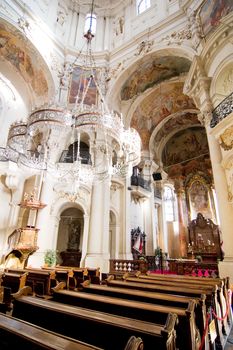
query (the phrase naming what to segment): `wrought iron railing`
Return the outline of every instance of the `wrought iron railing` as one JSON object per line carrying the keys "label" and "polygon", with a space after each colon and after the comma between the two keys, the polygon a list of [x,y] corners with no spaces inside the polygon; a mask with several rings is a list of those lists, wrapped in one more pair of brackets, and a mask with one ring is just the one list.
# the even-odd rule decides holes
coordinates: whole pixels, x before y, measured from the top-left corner
{"label": "wrought iron railing", "polygon": [[233,93],[232,93],[224,99],[213,111],[212,114],[212,118],[210,123],[210,127],[212,128],[214,127],[222,120],[226,117],[233,112]]}

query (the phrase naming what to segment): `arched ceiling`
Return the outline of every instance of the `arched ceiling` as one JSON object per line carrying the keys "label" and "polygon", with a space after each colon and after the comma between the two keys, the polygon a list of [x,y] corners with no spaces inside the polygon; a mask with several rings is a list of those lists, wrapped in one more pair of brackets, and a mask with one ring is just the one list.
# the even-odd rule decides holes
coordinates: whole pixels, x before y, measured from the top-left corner
{"label": "arched ceiling", "polygon": [[163,164],[165,168],[177,164],[182,164],[186,163],[191,160],[199,158],[199,157],[209,155],[208,141],[207,140],[205,128],[200,126],[199,127],[195,127],[184,129],[186,130],[179,131],[175,134],[170,139],[166,144],[163,150],[162,158]]}
{"label": "arched ceiling", "polygon": [[163,168],[169,176],[170,178],[185,177],[189,176],[191,174],[200,172],[206,176],[207,178],[211,179],[212,175],[212,170],[210,158],[207,138],[205,128],[201,126],[197,126],[193,127],[190,127],[176,133],[170,138],[163,149],[162,156]]}
{"label": "arched ceiling", "polygon": [[191,63],[187,58],[174,56],[164,56],[160,57],[155,57],[152,59],[150,58],[142,63],[139,63],[135,71],[133,71],[124,84],[121,90],[120,97],[121,95],[121,100],[125,101],[129,100],[145,91],[149,88],[151,88],[160,83],[164,81],[181,75],[188,72],[190,67]]}
{"label": "arched ceiling", "polygon": [[35,98],[39,98],[45,102],[48,98],[49,90],[52,91],[51,82],[48,78],[50,75],[48,68],[42,58],[38,52],[29,41],[25,38],[21,32],[12,26],[1,21],[0,28],[0,52],[1,60],[8,62],[12,66],[14,70],[18,72],[32,92]]}
{"label": "arched ceiling", "polygon": [[[153,90],[150,94],[146,96],[138,106],[132,116],[131,121],[131,127],[135,128],[139,133],[141,137],[143,149],[148,149],[149,147],[150,138],[155,128],[168,117],[179,112],[183,112],[183,120],[177,122],[177,120],[173,118],[173,128],[175,128],[177,123],[177,128],[181,123],[184,129],[184,122],[187,122],[190,126],[190,110],[196,109],[193,102],[188,96],[183,94],[183,82],[170,82],[161,86],[160,86]],[[195,118],[195,123],[198,123],[196,116],[191,118]],[[186,118],[184,111],[189,112]]]}

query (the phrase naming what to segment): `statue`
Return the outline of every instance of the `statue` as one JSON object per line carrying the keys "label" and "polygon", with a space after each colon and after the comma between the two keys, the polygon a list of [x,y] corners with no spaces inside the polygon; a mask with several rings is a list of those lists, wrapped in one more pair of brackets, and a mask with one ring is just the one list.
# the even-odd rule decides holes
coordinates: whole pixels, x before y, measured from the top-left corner
{"label": "statue", "polygon": [[68,244],[68,250],[79,250],[80,238],[80,227],[75,225],[74,222],[71,226],[69,233]]}
{"label": "statue", "polygon": [[135,260],[139,259],[140,256],[144,256],[145,254],[145,238],[146,236],[144,232],[143,233],[139,227],[136,229],[132,229],[131,232],[131,248],[133,256],[134,261]]}

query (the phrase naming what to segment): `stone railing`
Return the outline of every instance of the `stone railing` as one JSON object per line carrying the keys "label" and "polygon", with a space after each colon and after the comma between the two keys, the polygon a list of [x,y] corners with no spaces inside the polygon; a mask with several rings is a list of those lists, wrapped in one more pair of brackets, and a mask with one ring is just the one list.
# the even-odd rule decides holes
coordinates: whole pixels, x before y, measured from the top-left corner
{"label": "stone railing", "polygon": [[157,258],[154,256],[146,256],[146,261],[140,260],[134,260],[112,259],[110,261],[110,269],[109,273],[118,275],[122,275],[127,272],[133,274],[137,271],[145,272],[150,271],[167,274],[168,273],[180,275],[186,275],[204,277],[219,277],[218,264],[217,262],[198,262],[194,259],[175,259]]}
{"label": "stone railing", "polygon": [[212,114],[212,118],[210,123],[210,127],[212,128],[214,127],[222,120],[226,117],[233,112],[233,93],[232,93],[224,99],[213,111]]}
{"label": "stone railing", "polygon": [[135,272],[139,270],[139,260],[131,260],[115,259],[111,259],[110,262],[110,273],[116,273],[123,274],[127,272]]}
{"label": "stone railing", "polygon": [[164,272],[168,270],[168,264],[166,259],[161,259],[157,258],[154,256],[146,256],[146,261],[142,260],[131,260],[111,259],[110,262],[110,273],[119,274],[123,274],[127,272],[129,273],[133,273],[137,271],[145,272],[148,271],[164,271]]}

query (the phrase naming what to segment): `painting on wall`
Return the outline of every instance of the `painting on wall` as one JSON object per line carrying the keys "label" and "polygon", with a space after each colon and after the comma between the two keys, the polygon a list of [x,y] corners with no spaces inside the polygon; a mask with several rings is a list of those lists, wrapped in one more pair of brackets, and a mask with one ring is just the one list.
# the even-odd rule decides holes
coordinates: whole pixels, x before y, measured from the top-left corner
{"label": "painting on wall", "polygon": [[181,57],[167,56],[162,57],[157,57],[153,59],[150,58],[148,61],[138,66],[136,69],[126,81],[122,88],[121,93],[121,100],[128,100],[132,98],[136,95],[138,95],[142,93],[148,89],[161,82],[169,79],[176,76],[179,76],[183,73],[188,72],[191,63],[188,59]]}
{"label": "painting on wall", "polygon": [[204,4],[201,9],[199,14],[202,26],[203,34],[206,35],[217,26],[220,24],[221,19],[233,10],[233,1],[231,0],[206,0]]}
{"label": "painting on wall", "polygon": [[15,68],[21,75],[26,82],[26,83],[30,84],[32,88],[38,96],[42,96],[47,94],[48,90],[48,84],[44,74],[41,66],[38,60],[37,51],[33,52],[33,47],[29,50],[24,39],[19,33],[11,33],[8,28],[5,28],[2,24],[0,27],[0,54],[2,57],[4,59],[15,67]]}
{"label": "painting on wall", "polygon": [[207,139],[205,129],[201,127],[195,127],[184,130],[177,133],[167,142],[166,146],[163,151],[162,158],[163,163],[165,167],[171,166],[171,165],[184,163],[197,158],[197,156],[205,155],[209,154],[208,142]]}
{"label": "painting on wall", "polygon": [[98,93],[95,82],[92,77],[99,73],[95,70],[91,71],[93,70],[87,69],[85,70],[79,66],[76,66],[73,71],[72,73],[71,82],[69,90],[69,94],[68,101],[71,104],[80,103],[82,99],[83,94],[84,94],[87,88],[87,92],[84,100],[83,103],[89,106],[98,104],[97,103]]}

